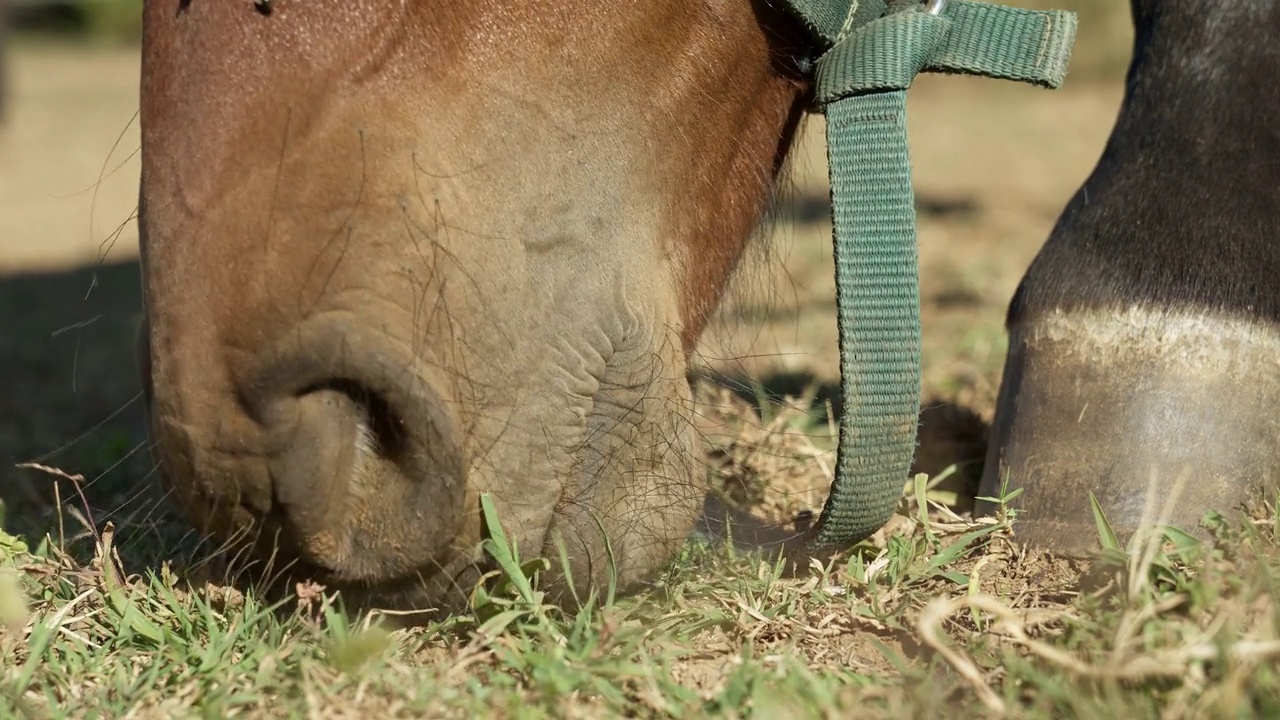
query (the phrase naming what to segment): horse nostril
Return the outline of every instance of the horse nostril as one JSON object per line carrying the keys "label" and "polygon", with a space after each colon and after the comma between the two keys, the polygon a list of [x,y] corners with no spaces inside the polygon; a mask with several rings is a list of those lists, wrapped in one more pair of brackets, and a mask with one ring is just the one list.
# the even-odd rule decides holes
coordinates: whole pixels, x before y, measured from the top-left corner
{"label": "horse nostril", "polygon": [[342,514],[347,480],[363,461],[368,444],[363,439],[372,435],[364,408],[349,392],[316,385],[286,400],[273,403],[266,418],[270,448],[268,465],[274,497],[284,506],[286,518],[303,538],[316,536],[337,523]]}
{"label": "horse nostril", "polygon": [[412,457],[406,424],[387,398],[367,385],[349,378],[333,378],[306,385],[297,392],[274,403],[267,422],[271,448],[268,464],[274,498],[283,508],[283,517],[300,542],[303,558],[316,565],[336,570],[347,565],[361,546],[352,532],[353,525],[376,494],[388,492],[397,479],[415,473],[405,462]]}
{"label": "horse nostril", "polygon": [[246,367],[237,384],[241,404],[266,437],[264,458],[273,505],[271,513],[303,560],[348,581],[395,578],[431,567],[451,545],[465,516],[466,466],[454,419],[438,381],[409,349],[356,318],[336,311],[314,317],[257,354],[259,365]]}
{"label": "horse nostril", "polygon": [[334,393],[348,399],[362,417],[359,440],[370,444],[365,450],[394,461],[405,453],[407,436],[405,423],[402,416],[383,395],[352,379],[337,378],[309,385],[299,393],[299,397],[319,392]]}

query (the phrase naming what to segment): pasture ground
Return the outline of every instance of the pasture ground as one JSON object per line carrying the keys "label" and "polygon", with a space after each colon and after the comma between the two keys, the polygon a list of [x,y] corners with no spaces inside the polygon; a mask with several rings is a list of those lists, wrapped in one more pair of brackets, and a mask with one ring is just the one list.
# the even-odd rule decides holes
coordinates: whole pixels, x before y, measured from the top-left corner
{"label": "pasture ground", "polygon": [[[324,588],[306,585],[274,604],[224,584],[221,568],[169,512],[153,486],[132,356],[133,323],[139,308],[134,207],[137,183],[136,51],[26,45],[15,54],[11,121],[0,135],[0,523],[0,717],[592,717],[605,716],[848,717],[1276,717],[1280,710],[1277,520],[1273,504],[1244,516],[1208,518],[1217,542],[1205,546],[1175,532],[1120,547],[1099,518],[1097,557],[1078,560],[1017,549],[1015,517],[972,521],[965,513],[985,442],[1005,348],[1002,320],[1009,297],[1063,205],[1097,159],[1119,101],[1118,71],[1085,78],[1053,93],[986,80],[926,77],[913,92],[911,135],[919,199],[927,397],[919,472],[898,517],[868,542],[803,579],[787,579],[754,559],[691,544],[646,594],[547,608],[511,557],[502,587],[477,600],[470,616],[411,630],[385,631],[377,618],[347,618]],[[778,521],[821,506],[834,461],[829,402],[838,396],[833,294],[820,125],[809,127],[774,226],[745,270],[699,355],[710,380],[699,384],[711,468],[729,496]]]}

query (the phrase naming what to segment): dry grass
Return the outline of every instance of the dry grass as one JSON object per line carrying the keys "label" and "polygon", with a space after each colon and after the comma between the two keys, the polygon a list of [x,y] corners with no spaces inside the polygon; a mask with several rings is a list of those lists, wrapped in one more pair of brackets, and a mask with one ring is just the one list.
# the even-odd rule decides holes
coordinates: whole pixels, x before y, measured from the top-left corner
{"label": "dry grass", "polygon": [[[692,543],[646,593],[618,600],[591,598],[576,607],[550,607],[536,588],[536,564],[513,556],[499,531],[486,551],[505,568],[499,585],[477,595],[469,614],[422,628],[389,631],[377,614],[352,619],[322,587],[304,586],[275,605],[169,564],[154,572],[120,556],[110,524],[97,529],[93,554],[82,561],[48,541],[34,551],[12,535],[0,537],[0,716],[78,717],[92,710],[115,717],[446,717],[478,714],[499,717],[838,717],[856,710],[860,716],[1141,717],[1273,716],[1280,711],[1280,612],[1273,595],[1280,561],[1274,505],[1255,517],[1206,518],[1216,542],[1204,545],[1177,531],[1152,532],[1121,548],[1109,539],[1102,520],[1098,555],[1086,560],[1020,551],[1011,514],[971,521],[933,498],[934,481],[917,476],[892,523],[866,543],[796,579],[754,558]],[[795,478],[817,478],[830,463],[829,430],[797,399],[766,424],[744,407],[736,433],[718,446],[729,468],[809,466]],[[765,495],[748,506],[781,517],[798,501]],[[724,488],[752,484],[736,470],[721,471]]]}

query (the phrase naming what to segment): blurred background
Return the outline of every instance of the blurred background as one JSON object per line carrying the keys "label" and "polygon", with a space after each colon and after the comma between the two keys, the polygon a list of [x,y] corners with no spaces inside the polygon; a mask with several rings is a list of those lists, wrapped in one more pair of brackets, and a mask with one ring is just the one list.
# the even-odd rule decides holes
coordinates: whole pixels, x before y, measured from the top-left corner
{"label": "blurred background", "polygon": [[[135,212],[139,173],[137,103],[141,0],[0,0],[0,300],[0,496],[10,531],[45,528],[64,512],[81,512],[80,490],[89,498],[87,513],[115,513],[132,527],[163,532],[146,497],[154,492],[132,344],[140,305]],[[960,421],[961,443],[945,459],[980,457],[1004,358],[1003,315],[1017,283],[1067,201],[1095,164],[1116,116],[1132,37],[1128,4],[1120,0],[1006,0],[1017,6],[1066,8],[1080,13],[1079,40],[1065,88],[1055,91],[988,79],[922,75],[909,97],[911,145],[919,207],[927,407]],[[779,402],[812,389],[823,400],[837,399],[838,363],[822,119],[808,120],[776,213],[699,351],[702,369]],[[84,479],[73,483],[17,463],[40,462]]]}

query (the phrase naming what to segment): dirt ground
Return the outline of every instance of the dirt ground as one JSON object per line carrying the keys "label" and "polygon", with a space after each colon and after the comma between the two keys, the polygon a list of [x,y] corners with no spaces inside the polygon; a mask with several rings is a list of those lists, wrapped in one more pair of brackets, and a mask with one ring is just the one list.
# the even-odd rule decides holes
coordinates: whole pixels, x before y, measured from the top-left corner
{"label": "dirt ground", "polygon": [[[0,132],[0,387],[0,492],[10,511],[37,520],[50,510],[51,479],[13,465],[31,460],[50,463],[87,477],[123,479],[88,488],[98,508],[128,506],[150,470],[132,348],[134,323],[140,308],[134,214],[138,178],[137,51],[38,46],[14,52],[10,119]],[[1069,83],[1055,92],[1000,81],[955,77],[922,76],[910,97],[910,133],[919,205],[926,389],[933,407],[944,415],[959,407],[974,439],[964,452],[980,455],[985,421],[989,421],[1006,344],[1001,322],[1010,296],[1062,207],[1091,169],[1109,133],[1121,95],[1119,74]],[[838,397],[837,350],[822,123],[815,118],[806,128],[774,225],[757,247],[701,349],[701,364],[723,376],[752,379],[771,395],[797,395],[816,381],[820,400]],[[933,470],[957,454],[945,451]],[[64,483],[57,488],[65,500],[72,488]]]}

